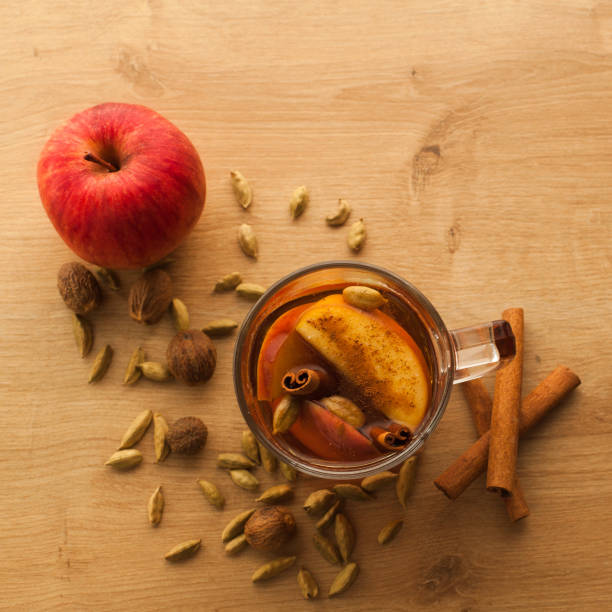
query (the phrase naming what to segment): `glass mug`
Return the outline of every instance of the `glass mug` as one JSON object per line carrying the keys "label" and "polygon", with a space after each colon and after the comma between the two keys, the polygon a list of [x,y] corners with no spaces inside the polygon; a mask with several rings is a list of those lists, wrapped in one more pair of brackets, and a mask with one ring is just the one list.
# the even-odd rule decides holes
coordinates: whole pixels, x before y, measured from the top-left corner
{"label": "glass mug", "polygon": [[[334,479],[355,479],[393,468],[417,452],[438,424],[445,410],[453,384],[479,377],[507,363],[515,354],[515,343],[510,324],[501,320],[456,330],[448,330],[429,300],[416,288],[394,273],[370,264],[339,261],[332,261],[313,265],[297,270],[273,284],[255,304],[244,320],[235,346],[233,370],[236,396],[245,421],[260,442],[282,460],[300,472],[318,477]],[[364,285],[377,289],[386,299],[392,317],[412,336],[424,356],[429,372],[430,394],[429,405],[422,420],[405,448],[378,457],[355,461],[334,461],[315,457],[290,444],[284,437],[272,435],[272,416],[269,403],[257,400],[257,365],[261,346],[266,332],[278,317],[294,306],[312,302],[333,293],[341,293],[343,288],[350,285]]]}

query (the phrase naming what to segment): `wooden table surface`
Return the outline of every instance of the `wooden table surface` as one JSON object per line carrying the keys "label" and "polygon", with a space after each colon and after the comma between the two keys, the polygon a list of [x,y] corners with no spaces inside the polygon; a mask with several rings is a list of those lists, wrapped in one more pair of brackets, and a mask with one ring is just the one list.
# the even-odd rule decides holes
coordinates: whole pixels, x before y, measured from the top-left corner
{"label": "wooden table surface", "polygon": [[[603,1],[475,2],[442,1],[325,3],[164,1],[5,2],[0,9],[1,207],[1,306],[0,533],[1,610],[315,610],[605,610],[610,605],[612,532],[610,318],[612,142],[612,7]],[[173,331],[169,317],[147,329],[127,317],[126,296],[135,272],[120,273],[124,288],[92,316],[96,337],[93,353],[82,361],[75,351],[69,313],[56,292],[56,273],[62,263],[75,259],[49,223],[38,197],[35,171],[38,155],[49,133],[78,110],[108,100],[145,104],[174,121],[193,141],[207,169],[208,197],[202,218],[168,269],[197,326],[219,315],[242,319],[250,306],[233,295],[210,295],[213,282],[236,268],[249,280],[266,285],[302,265],[342,257],[386,266],[413,282],[431,299],[451,328],[497,318],[505,307],[523,306],[526,318],[524,391],[528,391],[559,363],[570,366],[583,382],[566,402],[521,442],[518,468],[532,516],[510,525],[500,500],[485,491],[482,477],[453,503],[433,487],[432,480],[476,438],[462,394],[455,390],[443,421],[427,445],[402,534],[386,549],[375,543],[379,526],[402,514],[390,491],[373,503],[348,505],[359,535],[355,556],[363,571],[352,589],[336,601],[303,602],[292,571],[263,586],[250,585],[250,573],[267,556],[248,551],[233,559],[224,556],[219,533],[230,517],[252,504],[252,495],[236,488],[215,466],[216,452],[238,449],[243,424],[231,387],[232,338],[217,341],[219,361],[213,380],[199,388],[142,381],[128,389],[120,383],[131,350],[141,343],[152,358],[162,358]],[[150,432],[139,446],[146,459],[137,470],[121,474],[103,466],[132,417],[148,406],[170,419],[199,414],[211,429],[206,449],[194,459],[171,458],[155,466]],[[336,569],[318,557],[310,542],[314,524],[300,508],[303,498],[322,483],[301,478],[294,507],[300,531],[293,549],[327,592]],[[366,248],[356,257],[346,247],[347,228],[331,230],[322,221],[342,196],[369,227]],[[256,196],[248,213],[234,201],[227,174],[236,167],[252,180]],[[95,385],[85,384],[93,355],[106,342],[116,349],[107,378]],[[201,536],[204,548],[189,562],[170,566],[162,556],[175,542]],[[255,263],[238,250],[235,231],[242,222],[250,222],[259,234],[261,257]],[[223,513],[209,508],[194,482],[205,475],[218,482],[229,500]],[[146,520],[146,500],[160,483],[168,501],[161,526],[151,529]],[[289,221],[289,194],[302,183],[311,189],[311,207],[297,222]],[[258,470],[263,486],[281,481]]]}

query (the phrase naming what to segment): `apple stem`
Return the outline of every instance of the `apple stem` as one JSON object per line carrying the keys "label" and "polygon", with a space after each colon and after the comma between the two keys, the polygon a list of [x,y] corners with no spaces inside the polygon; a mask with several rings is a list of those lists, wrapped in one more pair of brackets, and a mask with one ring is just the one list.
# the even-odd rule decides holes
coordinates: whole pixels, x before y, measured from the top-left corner
{"label": "apple stem", "polygon": [[114,166],[114,165],[100,157],[94,153],[89,152],[84,155],[85,160],[97,163],[108,169],[109,172],[115,172],[119,169]]}

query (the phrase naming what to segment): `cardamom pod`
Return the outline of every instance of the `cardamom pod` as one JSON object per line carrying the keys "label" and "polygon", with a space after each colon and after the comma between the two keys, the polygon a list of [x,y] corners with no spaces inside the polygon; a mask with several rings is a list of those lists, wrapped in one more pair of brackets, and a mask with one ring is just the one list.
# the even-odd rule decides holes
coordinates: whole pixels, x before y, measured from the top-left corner
{"label": "cardamom pod", "polygon": [[385,525],[381,530],[378,535],[378,544],[384,545],[390,542],[394,539],[401,529],[403,525],[403,519],[394,520]]}
{"label": "cardamom pod", "polygon": [[290,482],[295,482],[297,478],[297,473],[295,469],[291,466],[284,462],[279,461],[280,470],[284,477]]}
{"label": "cardamom pod", "polygon": [[72,318],[73,332],[74,336],[80,356],[83,358],[90,352],[93,344],[93,327],[91,323],[81,315],[72,312]]}
{"label": "cardamom pod", "polygon": [[249,208],[252,202],[252,188],[240,171],[231,171],[230,174],[232,186],[238,203],[245,209]]}
{"label": "cardamom pod", "polygon": [[245,548],[248,544],[245,534],[243,533],[232,539],[225,545],[225,550],[226,554],[232,555],[236,554]]}
{"label": "cardamom pod", "polygon": [[230,334],[238,327],[238,323],[231,319],[227,318],[223,318],[212,321],[202,328],[202,332],[211,337],[222,337]]}
{"label": "cardamom pod", "polygon": [[341,561],[339,553],[333,542],[323,535],[318,533],[313,536],[313,543],[325,560],[332,564],[340,564]]}
{"label": "cardamom pod", "polygon": [[265,289],[263,286],[253,283],[242,283],[237,286],[235,290],[238,295],[243,298],[254,301],[258,299],[265,293]]}
{"label": "cardamom pod", "polygon": [[255,501],[267,504],[274,504],[285,501],[293,497],[293,489],[290,485],[284,484],[280,484],[271,487],[265,490]]}
{"label": "cardamom pod", "polygon": [[247,470],[243,469],[233,469],[228,471],[232,480],[236,485],[246,490],[252,491],[258,489],[259,485],[259,481],[252,473]]}
{"label": "cardamom pod", "polygon": [[336,211],[325,218],[326,223],[330,226],[334,227],[341,226],[347,221],[349,217],[351,212],[351,208],[348,202],[341,198],[338,201],[338,206]]}
{"label": "cardamom pod", "polygon": [[183,331],[189,329],[190,317],[186,306],[183,301],[177,298],[173,298],[170,305],[172,317],[177,331]]}
{"label": "cardamom pod", "polygon": [[359,501],[367,501],[373,499],[372,495],[365,491],[360,487],[356,485],[347,483],[335,484],[333,488],[338,496],[345,499],[349,499]]}
{"label": "cardamom pod", "polygon": [[171,278],[163,269],[155,268],[144,273],[132,286],[128,297],[129,313],[134,320],[147,325],[158,322],[167,310],[171,302],[173,290]]}
{"label": "cardamom pod", "polygon": [[217,458],[217,467],[224,469],[250,469],[255,467],[255,463],[250,459],[238,453],[220,453]]}
{"label": "cardamom pod", "polygon": [[330,525],[334,519],[342,504],[342,500],[338,500],[333,504],[316,524],[316,528],[318,531],[322,531]]}
{"label": "cardamom pod", "polygon": [[120,289],[120,281],[118,275],[113,270],[102,267],[98,267],[95,271],[99,279],[110,289],[115,292]]}
{"label": "cardamom pod", "polygon": [[139,364],[138,367],[145,378],[157,382],[164,382],[169,380],[173,377],[165,364],[159,362],[145,361]]}
{"label": "cardamom pod", "polygon": [[340,554],[344,563],[348,563],[355,544],[355,532],[353,527],[344,514],[338,513],[335,517],[334,533]]}
{"label": "cardamom pod", "polygon": [[165,418],[160,413],[155,413],[153,418],[154,428],[154,447],[156,462],[160,463],[165,460],[170,451],[169,446],[166,441],[166,437],[169,427]]}
{"label": "cardamom pod", "polygon": [[273,417],[273,433],[274,435],[286,433],[296,421],[299,415],[301,404],[301,402],[299,398],[287,394],[282,397],[275,410]]}
{"label": "cardamom pod", "polygon": [[124,377],[123,384],[129,385],[133,384],[139,380],[142,374],[142,373],[139,367],[145,358],[145,353],[143,348],[139,346],[135,349],[130,358]]}
{"label": "cardamom pod", "polygon": [[211,482],[206,480],[201,479],[197,481],[204,495],[209,502],[216,507],[220,509],[224,507],[225,503],[225,499],[219,490],[216,485]]}
{"label": "cardamom pod", "polygon": [[201,539],[196,539],[183,542],[175,546],[169,551],[166,553],[164,558],[168,561],[176,561],[183,560],[192,556],[197,552],[201,544]]}
{"label": "cardamom pod", "polygon": [[344,567],[335,577],[329,590],[328,595],[330,598],[345,592],[355,581],[359,573],[359,567],[356,563],[352,562]]}
{"label": "cardamom pod", "polygon": [[147,409],[141,412],[132,422],[124,434],[120,443],[119,450],[129,448],[138,442],[144,435],[152,420],[153,416],[152,411]]}
{"label": "cardamom pod", "polygon": [[247,224],[243,224],[239,227],[238,236],[239,244],[244,254],[252,258],[257,259],[258,255],[258,242],[254,231],[251,225]]}
{"label": "cardamom pod", "polygon": [[265,446],[262,443],[258,442],[260,456],[263,468],[269,473],[274,473],[278,466],[278,461],[276,456]]}
{"label": "cardamom pod", "polygon": [[307,190],[306,186],[303,185],[296,188],[291,198],[289,208],[291,216],[294,219],[298,218],[305,210],[309,202],[309,194]]}
{"label": "cardamom pod", "polygon": [[88,378],[88,383],[98,382],[104,377],[112,360],[113,351],[110,345],[105,345],[98,353],[95,359]]}
{"label": "cardamom pod", "polygon": [[307,498],[303,506],[305,511],[312,516],[322,515],[326,511],[327,511],[337,498],[335,493],[327,489],[320,489],[310,494]]}
{"label": "cardamom pod", "polygon": [[374,475],[366,477],[361,481],[361,488],[369,493],[374,493],[394,483],[398,478],[398,474],[390,471],[384,471]]}
{"label": "cardamom pod", "polygon": [[141,463],[143,457],[140,451],[136,449],[126,449],[122,450],[119,450],[112,454],[110,458],[104,464],[117,469],[129,469]]}
{"label": "cardamom pod", "polygon": [[320,400],[324,407],[338,417],[356,428],[360,428],[364,425],[366,418],[362,410],[353,402],[347,398],[339,395],[335,395],[324,398]]}
{"label": "cardamom pod", "polygon": [[160,523],[162,517],[164,505],[164,496],[159,485],[150,498],[148,504],[148,515],[149,521],[152,525],[156,525]]}
{"label": "cardamom pod", "polygon": [[366,238],[366,230],[365,225],[362,218],[351,225],[348,236],[347,241],[349,248],[355,252],[359,252],[362,248]]}
{"label": "cardamom pod", "polygon": [[401,466],[398,479],[396,483],[396,491],[398,499],[403,508],[407,510],[407,502],[414,488],[416,476],[416,467],[418,459],[418,455],[414,455],[407,459]]}
{"label": "cardamom pod", "polygon": [[287,569],[295,562],[296,558],[295,556],[290,556],[292,557],[279,558],[269,562],[259,567],[252,575],[252,582],[254,583],[270,579],[270,578],[274,577]]}
{"label": "cardamom pod", "polygon": [[386,303],[386,300],[379,291],[370,287],[357,285],[349,286],[343,289],[342,295],[345,302],[362,310],[371,311],[382,306]]}
{"label": "cardamom pod", "polygon": [[242,533],[243,533],[244,527],[247,521],[255,511],[255,508],[248,510],[241,513],[235,517],[227,524],[222,533],[222,542],[226,543]]}
{"label": "cardamom pod", "polygon": [[234,289],[242,282],[242,278],[239,272],[234,272],[224,276],[216,282],[214,288],[214,292],[221,292],[230,291]]}
{"label": "cardamom pod", "polygon": [[256,464],[260,464],[261,462],[259,454],[259,448],[257,443],[257,439],[251,430],[244,430],[242,433],[241,443],[244,454],[252,461]]}
{"label": "cardamom pod", "polygon": [[310,571],[303,567],[299,571],[297,577],[297,581],[304,599],[308,600],[316,598],[319,592],[319,588],[317,583]]}

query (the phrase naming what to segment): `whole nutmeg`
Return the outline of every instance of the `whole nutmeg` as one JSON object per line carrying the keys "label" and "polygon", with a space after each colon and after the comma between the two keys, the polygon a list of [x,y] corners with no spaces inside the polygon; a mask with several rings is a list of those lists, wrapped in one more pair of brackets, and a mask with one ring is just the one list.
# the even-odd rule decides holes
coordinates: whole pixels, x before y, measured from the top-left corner
{"label": "whole nutmeg", "polygon": [[167,311],[172,299],[173,288],[170,276],[163,270],[159,268],[146,271],[133,285],[130,290],[128,301],[130,317],[141,323],[148,324],[153,324],[160,320],[164,313]]}
{"label": "whole nutmeg", "polygon": [[101,303],[101,292],[100,287],[94,275],[84,266],[77,262],[71,262],[62,265],[58,273],[58,289],[61,296],[64,301],[69,308],[78,314],[86,314]]}
{"label": "whole nutmeg", "polygon": [[168,345],[166,357],[168,368],[176,379],[190,385],[205,382],[213,375],[216,365],[217,352],[214,345],[209,337],[197,328],[178,332]]}
{"label": "whole nutmeg", "polygon": [[166,440],[172,452],[182,454],[194,454],[203,447],[206,442],[208,430],[202,420],[196,417],[183,417],[174,422],[169,428],[166,436]]}
{"label": "whole nutmeg", "polygon": [[288,509],[282,506],[268,506],[256,510],[248,520],[244,529],[244,533],[247,541],[251,547],[258,550],[273,551],[278,549],[295,535],[296,525],[294,517]]}

